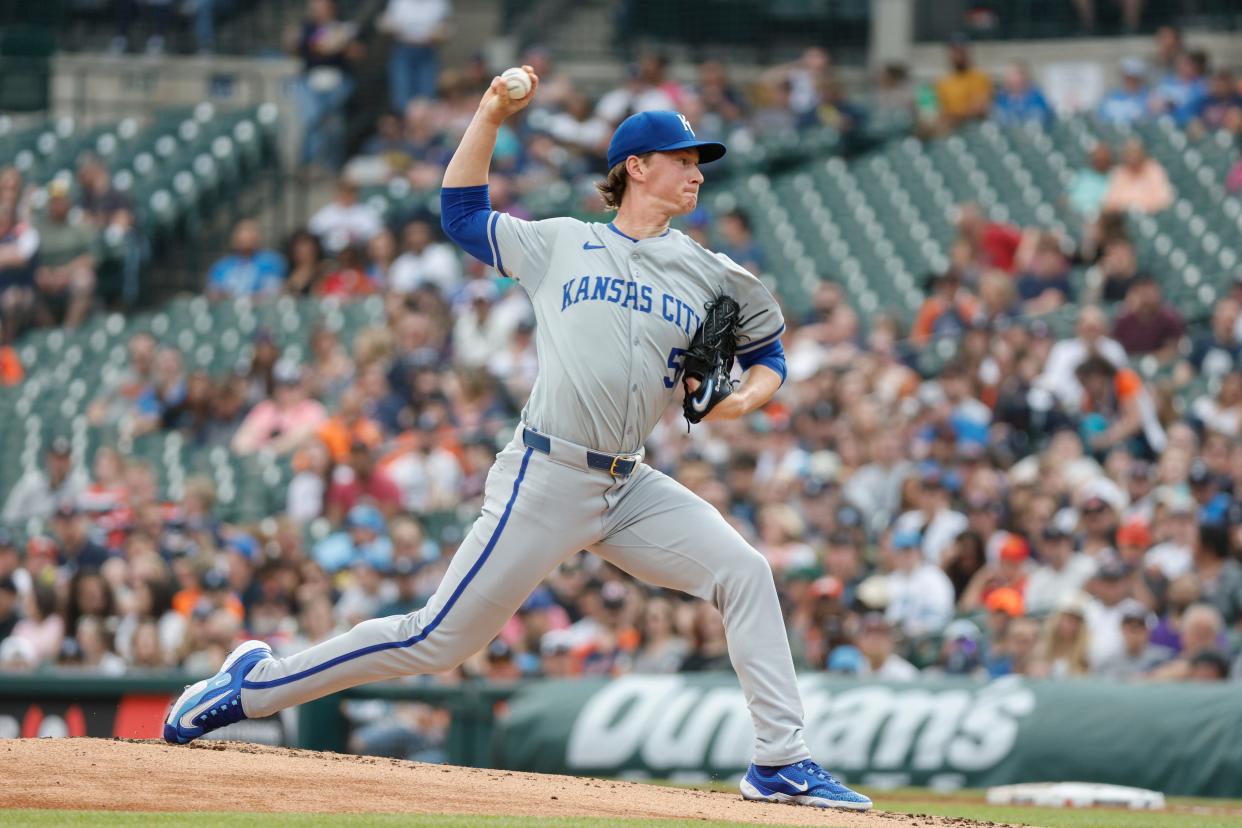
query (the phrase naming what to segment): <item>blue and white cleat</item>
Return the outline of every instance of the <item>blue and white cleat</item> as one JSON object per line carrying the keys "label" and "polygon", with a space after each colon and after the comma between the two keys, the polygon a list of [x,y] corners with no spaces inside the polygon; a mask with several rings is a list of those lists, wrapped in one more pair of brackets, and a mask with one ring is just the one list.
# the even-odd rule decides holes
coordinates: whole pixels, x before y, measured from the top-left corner
{"label": "blue and white cleat", "polygon": [[164,724],[163,737],[166,742],[174,744],[185,744],[211,731],[246,718],[240,701],[242,681],[256,663],[272,657],[271,647],[262,641],[253,640],[243,643],[231,652],[216,675],[187,687],[171,708]]}
{"label": "blue and white cleat", "polygon": [[860,811],[872,809],[872,801],[867,797],[851,790],[810,759],[781,767],[751,765],[740,784],[741,793],[746,800],[777,802],[824,808],[836,808]]}

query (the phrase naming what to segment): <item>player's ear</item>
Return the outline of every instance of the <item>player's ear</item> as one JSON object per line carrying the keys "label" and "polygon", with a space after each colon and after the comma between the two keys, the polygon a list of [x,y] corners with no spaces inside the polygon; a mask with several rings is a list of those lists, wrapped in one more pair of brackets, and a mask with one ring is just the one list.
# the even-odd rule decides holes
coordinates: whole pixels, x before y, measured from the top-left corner
{"label": "player's ear", "polygon": [[626,171],[629,178],[636,180],[641,180],[645,169],[644,159],[640,156],[632,155],[626,159]]}

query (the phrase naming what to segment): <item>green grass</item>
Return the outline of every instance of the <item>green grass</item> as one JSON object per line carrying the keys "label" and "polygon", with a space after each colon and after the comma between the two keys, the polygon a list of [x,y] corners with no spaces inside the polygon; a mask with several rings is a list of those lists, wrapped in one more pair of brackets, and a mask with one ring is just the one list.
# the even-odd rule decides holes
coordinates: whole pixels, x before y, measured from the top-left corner
{"label": "green grass", "polygon": [[1211,816],[1181,812],[1148,812],[1113,809],[1066,809],[987,805],[932,800],[881,803],[877,807],[896,812],[965,818],[1050,828],[1237,828],[1242,822],[1242,816]]}
{"label": "green grass", "polygon": [[[42,810],[0,811],[0,826],[30,826],[34,828],[97,826],[104,828],[170,828],[184,826],[195,828],[285,828],[384,828],[388,826],[423,828],[540,828],[551,825],[563,828],[609,828],[613,826],[655,826],[659,828],[724,828],[738,824],[724,821],[681,820],[633,820],[539,817],[422,815],[406,814],[268,814],[219,812],[207,813],[157,813]],[[884,791],[866,790],[881,810],[913,814],[923,814],[1051,828],[1238,828],[1242,823],[1242,802],[1231,800],[1172,798],[1168,802],[1174,810],[1163,812],[1137,812],[1109,809],[1066,809],[987,805],[981,791],[958,791],[942,795],[925,789],[910,788]],[[699,787],[733,792],[734,787],[718,783]]]}

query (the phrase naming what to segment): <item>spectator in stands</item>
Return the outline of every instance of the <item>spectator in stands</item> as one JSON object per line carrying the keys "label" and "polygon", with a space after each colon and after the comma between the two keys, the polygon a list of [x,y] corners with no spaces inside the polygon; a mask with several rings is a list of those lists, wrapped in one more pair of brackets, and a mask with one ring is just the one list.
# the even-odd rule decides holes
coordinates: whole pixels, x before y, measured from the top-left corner
{"label": "spectator in stands", "polygon": [[165,347],[157,352],[153,368],[153,384],[146,393],[147,399],[140,400],[139,406],[141,412],[134,422],[133,431],[137,436],[164,427],[174,427],[185,401],[187,390],[187,379],[184,369],[184,360],[180,350],[174,347]]}
{"label": "spectator in stands", "polygon": [[791,107],[790,99],[792,86],[789,78],[778,75],[765,75],[755,94],[755,104],[750,121],[750,126],[755,133],[762,137],[785,134],[795,129],[797,122],[797,117]]}
{"label": "spectator in stands", "polygon": [[1177,59],[1176,72],[1162,79],[1153,91],[1153,106],[1157,113],[1170,115],[1178,125],[1184,127],[1198,115],[1208,94],[1208,84],[1207,80],[1208,60],[1205,52],[1199,50],[1181,54]]}
{"label": "spectator in stands", "polygon": [[1032,85],[1028,67],[1023,62],[1013,61],[1005,68],[1002,86],[992,103],[991,118],[1001,125],[1011,127],[1031,123],[1047,126],[1054,119],[1054,112],[1040,90]]}
{"label": "spectator in stands", "polygon": [[897,530],[892,533],[890,541],[894,565],[893,571],[888,575],[889,600],[884,617],[907,636],[916,638],[938,631],[952,618],[954,603],[953,587],[944,572],[923,557],[920,536],[915,532]]}
{"label": "spectator in stands", "polygon": [[1235,370],[1219,378],[1220,386],[1215,396],[1209,393],[1198,397],[1192,401],[1190,409],[1195,421],[1204,428],[1233,439],[1242,436],[1242,374]]}
{"label": "spectator in stands", "polygon": [[332,171],[339,168],[343,160],[344,138],[343,111],[355,88],[350,65],[364,56],[365,48],[357,39],[357,25],[340,20],[334,0],[308,0],[306,18],[298,31],[291,31],[286,39],[289,49],[302,60],[302,72],[294,88],[301,122],[302,142],[300,161],[302,165],[322,164]]}
{"label": "spectator in stands", "polygon": [[[1191,679],[1195,671],[1195,661],[1203,652],[1216,652],[1221,645],[1226,627],[1226,623],[1218,608],[1208,603],[1196,603],[1187,608],[1182,616],[1179,633],[1179,651],[1177,657],[1167,661],[1151,672],[1151,679],[1181,681]],[[1228,671],[1227,661],[1224,668]]]}
{"label": "spectator in stands", "polygon": [[449,245],[436,240],[432,222],[428,217],[419,216],[409,220],[402,229],[402,254],[397,257],[388,273],[387,287],[391,291],[401,294],[409,294],[425,286],[433,286],[445,297],[452,296],[461,282],[462,272],[460,259]]}
{"label": "spectator in stands", "polygon": [[1115,556],[1111,556],[1100,567],[1087,589],[1094,597],[1087,605],[1085,617],[1089,633],[1089,661],[1094,670],[1120,655],[1123,650],[1123,640],[1121,630],[1121,620],[1126,607],[1126,599],[1133,598],[1136,593],[1136,582],[1140,577],[1141,573]]}
{"label": "spectator in stands", "polygon": [[1085,222],[1092,222],[1097,218],[1108,187],[1110,174],[1113,167],[1113,152],[1107,143],[1099,141],[1091,149],[1088,159],[1088,165],[1077,171],[1067,191],[1067,201],[1076,214]]}
{"label": "spectator in stands", "polygon": [[1117,368],[1126,366],[1128,361],[1124,347],[1108,336],[1108,319],[1104,312],[1095,306],[1086,306],[1080,311],[1076,325],[1076,336],[1054,344],[1044,364],[1043,372],[1038,379],[1038,385],[1052,392],[1066,409],[1072,411],[1077,410],[1081,404],[1083,389],[1077,377],[1077,371],[1084,361],[1093,356],[1100,356]]}
{"label": "spectator in stands", "polygon": [[1096,567],[1094,562],[1087,556],[1074,551],[1074,537],[1054,522],[1043,528],[1041,543],[1038,547],[1040,562],[1031,572],[1024,589],[1025,607],[1031,614],[1041,614],[1054,610],[1066,597],[1083,589],[1093,575]]}
{"label": "spectator in stands", "polygon": [[295,296],[303,296],[310,295],[326,275],[326,263],[323,257],[323,249],[318,236],[306,229],[301,229],[294,232],[286,244],[286,253],[285,257],[289,264],[289,271],[284,283],[284,291]]}
{"label": "spectator in stands", "polygon": [[626,67],[626,79],[622,86],[614,88],[600,97],[596,104],[594,115],[609,125],[610,129],[631,114],[643,111],[673,109],[675,105],[666,90],[649,85],[639,64],[631,64]]}
{"label": "spectator in stands", "polygon": [[1147,85],[1147,66],[1141,58],[1130,57],[1122,60],[1120,66],[1122,80],[1120,87],[1109,92],[1100,103],[1097,112],[1097,116],[1101,122],[1113,126],[1130,126],[1146,120],[1152,116],[1155,105]]}
{"label": "spectator in stands", "polygon": [[992,105],[993,91],[991,80],[987,74],[973,65],[967,40],[962,35],[956,35],[948,42],[947,53],[950,71],[937,82],[936,91],[943,128],[953,129],[968,121],[978,120],[986,117]]}
{"label": "spectator in stands", "polygon": [[956,225],[959,239],[965,243],[970,265],[983,269],[999,269],[1009,273],[1014,272],[1016,258],[1023,236],[1022,231],[1014,226],[989,220],[975,203],[963,203],[957,207]]}
{"label": "spectator in stands", "polygon": [[[17,623],[6,642],[15,641],[22,642],[21,648],[27,668],[32,668],[54,660],[61,650],[65,629],[65,617],[57,611],[57,599],[55,590],[44,583],[36,582],[25,594],[22,619]],[[33,538],[31,544],[40,541],[46,544],[46,539]]]}
{"label": "spectator in stands", "polygon": [[362,448],[374,450],[383,442],[383,433],[379,424],[365,412],[365,393],[357,386],[351,386],[344,391],[338,402],[336,411],[319,428],[316,435],[328,449],[333,461],[338,464],[348,463],[356,445],[361,444]]}
{"label": "spectator in stands", "polygon": [[262,401],[245,417],[232,441],[233,450],[241,454],[267,450],[279,455],[289,453],[300,446],[313,435],[326,418],[326,411],[319,402],[309,397],[304,386],[302,372],[299,366],[280,361],[274,368],[275,391],[272,399]]}
{"label": "spectator in stands", "polygon": [[16,203],[0,203],[0,344],[10,345],[29,323],[33,304],[35,272],[40,241],[38,231],[31,225],[19,219]]}
{"label": "spectator in stands", "polygon": [[350,447],[346,462],[339,464],[332,473],[331,482],[326,498],[326,516],[335,524],[339,524],[346,514],[358,503],[364,500],[380,510],[386,520],[392,518],[401,508],[402,492],[384,468],[378,468],[371,449],[365,441],[355,440]]}
{"label": "spectator in stands", "polygon": [[833,69],[831,57],[828,51],[819,47],[808,47],[796,61],[769,69],[766,74],[772,78],[778,78],[787,82],[788,90],[788,107],[796,122],[803,123],[811,122],[820,103],[821,91],[825,85],[833,80]]}
{"label": "spectator in stands", "polygon": [[912,123],[915,111],[915,91],[910,79],[909,67],[901,63],[889,63],[880,68],[869,102],[872,120],[876,122],[908,125]]}
{"label": "spectator in stands", "polygon": [[474,280],[466,283],[462,293],[467,303],[465,311],[458,317],[453,327],[452,340],[454,363],[460,367],[472,368],[485,366],[492,356],[503,347],[517,322],[495,311],[499,292],[491,280]]}
{"label": "spectator in stands", "polygon": [[1225,528],[1217,524],[1200,525],[1198,541],[1194,549],[1193,568],[1200,581],[1202,599],[1216,608],[1226,624],[1235,624],[1242,615],[1242,564],[1230,556],[1229,537]]}
{"label": "spectator in stands", "polygon": [[1172,658],[1174,654],[1169,648],[1150,643],[1150,633],[1156,619],[1149,609],[1134,599],[1126,599],[1121,606],[1121,629],[1123,641],[1122,650],[1113,657],[1101,663],[1095,671],[1100,677],[1115,680],[1130,680],[1144,678],[1158,667]]}
{"label": "spectator in stands", "polygon": [[1228,659],[1225,653],[1218,649],[1206,649],[1196,653],[1190,658],[1187,680],[1215,682],[1227,680],[1230,675],[1230,667]]}
{"label": "spectator in stands", "polygon": [[389,95],[393,111],[402,113],[410,100],[417,98],[431,98],[435,96],[439,72],[439,46],[447,39],[451,6],[449,0],[389,0],[377,24],[380,30],[392,35],[394,41],[389,55],[388,66]]}
{"label": "spectator in stands", "polygon": [[419,515],[448,508],[457,503],[463,476],[462,468],[458,457],[441,443],[437,425],[432,415],[423,414],[408,435],[410,439],[399,447],[392,457],[386,458],[385,471],[401,490],[404,510]]}
{"label": "spectator in stands", "polygon": [[1102,302],[1113,303],[1124,300],[1136,282],[1145,276],[1138,270],[1138,259],[1132,242],[1125,238],[1116,238],[1106,243],[1097,266],[1098,282],[1097,298]]}
{"label": "spectator in stands", "polygon": [[1019,258],[1025,262],[1016,284],[1017,294],[1022,303],[1023,312],[1029,315],[1048,313],[1073,300],[1073,290],[1069,280],[1070,264],[1060,241],[1055,235],[1045,232],[1033,237],[1030,255],[1023,253]]}
{"label": "spectator in stands", "polygon": [[1065,597],[1045,622],[1041,639],[1035,653],[1033,675],[1040,677],[1062,678],[1086,675],[1090,669],[1088,658],[1090,636],[1085,620],[1089,597],[1081,593],[1074,593]]}
{"label": "spectator in stands", "polygon": [[387,288],[392,267],[398,257],[398,251],[396,238],[392,231],[386,227],[371,238],[366,247],[366,258],[365,271],[368,279],[374,284],[382,288]]}
{"label": "spectator in stands", "polygon": [[1104,210],[1133,211],[1144,213],[1157,213],[1169,207],[1173,202],[1174,194],[1166,173],[1160,162],[1148,156],[1141,140],[1137,138],[1130,138],[1122,149],[1122,163],[1112,170],[1108,190],[1101,205]]}
{"label": "spectator in stands", "polygon": [[1242,121],[1242,93],[1232,73],[1226,69],[1219,69],[1213,74],[1208,82],[1206,94],[1200,103],[1196,118],[1202,128],[1211,131],[1226,129],[1236,130],[1236,126]]}
{"label": "spectator in stands", "polygon": [[334,199],[314,213],[308,223],[308,229],[318,238],[324,249],[335,254],[352,245],[365,244],[384,227],[381,220],[371,205],[359,203],[357,187],[347,179],[341,178],[337,183]]}
{"label": "spectator in stands", "polygon": [[71,220],[72,203],[69,197],[69,183],[64,179],[54,179],[48,186],[48,199],[46,215],[37,225],[39,245],[35,281],[37,308],[44,324],[54,324],[63,305],[63,325],[71,329],[78,327],[89,313],[93,302],[96,282],[96,263],[99,250],[98,232],[86,221]]}
{"label": "spectator in stands", "polygon": [[988,563],[977,572],[958,601],[958,608],[964,612],[972,612],[987,606],[990,596],[1001,590],[1013,590],[1020,599],[1025,591],[1030,571],[1030,546],[1020,535],[1005,533],[996,553],[996,564]]}
{"label": "spectator in stands", "polygon": [[763,272],[765,259],[763,251],[754,238],[749,217],[741,210],[733,210],[720,217],[719,226],[722,241],[717,250],[727,255],[752,273],[758,276]]}
{"label": "spectator in stands", "polygon": [[101,230],[111,227],[132,224],[133,216],[133,201],[125,194],[113,187],[111,174],[105,162],[97,156],[88,153],[79,158],[77,170],[77,177],[80,190],[78,205]]}
{"label": "spectator in stands", "polygon": [[74,573],[81,571],[98,571],[110,557],[107,549],[93,538],[89,519],[79,508],[75,500],[62,500],[57,505],[51,521],[51,534],[59,547],[62,564],[67,572]]}
{"label": "spectator in stands", "polygon": [[381,288],[371,277],[366,268],[365,261],[365,248],[360,245],[350,245],[339,251],[336,258],[336,268],[331,270],[319,284],[315,294],[324,297],[331,296],[348,299],[370,295],[376,292]]}
{"label": "spectator in stands", "polygon": [[328,572],[333,573],[348,568],[361,560],[379,571],[387,571],[392,565],[392,545],[382,513],[369,503],[359,503],[350,509],[343,523],[344,530],[328,536],[313,549],[314,560]]}
{"label": "spectator in stands", "polygon": [[642,611],[641,640],[629,671],[642,674],[655,673],[676,673],[680,668],[690,648],[686,639],[678,634],[674,625],[673,607],[669,600],[661,596],[653,596],[646,601]]}
{"label": "spectator in stands", "polygon": [[894,652],[894,637],[892,628],[882,613],[873,612],[865,614],[859,624],[859,631],[856,639],[858,648],[863,657],[857,674],[861,677],[870,677],[880,681],[913,681],[919,677],[919,670],[911,663]]}
{"label": "spectator in stands", "polygon": [[1164,301],[1159,283],[1149,275],[1139,274],[1132,282],[1126,297],[1124,309],[1115,320],[1112,333],[1114,339],[1120,343],[1132,358],[1153,353],[1162,364],[1170,364],[1177,355],[1179,345],[1185,333],[1185,324],[1177,311]]}
{"label": "spectator in stands", "polygon": [[21,617],[20,608],[19,590],[11,574],[0,575],[0,642],[4,641],[13,631]]}
{"label": "spectator in stands", "polygon": [[44,468],[30,467],[19,479],[10,492],[3,511],[2,519],[5,524],[14,525],[32,518],[45,518],[51,516],[58,504],[64,502],[76,502],[88,485],[87,477],[81,468],[74,465],[72,458],[72,447],[69,439],[63,436],[57,436],[50,441],[44,456]]}
{"label": "spectator in stands", "polygon": [[1155,67],[1158,75],[1162,76],[1175,74],[1178,60],[1184,53],[1185,45],[1181,30],[1177,25],[1166,24],[1158,27],[1155,33],[1156,51],[1154,58]]}
{"label": "spectator in stands", "polygon": [[1082,418],[1079,426],[1086,449],[1097,456],[1102,456],[1111,449],[1124,447],[1142,456],[1153,456],[1155,448],[1163,448],[1164,435],[1158,421],[1154,421],[1151,401],[1137,373],[1127,368],[1119,369],[1102,356],[1090,356],[1080,365],[1076,373],[1083,389],[1081,404]]}
{"label": "spectator in stands", "polygon": [[[694,91],[705,113],[720,121],[707,127],[722,137],[731,129],[742,124],[748,113],[749,103],[745,95],[729,80],[727,67],[723,62],[716,60],[706,60],[699,65],[699,81]],[[541,95],[543,87],[542,75],[541,80]]]}
{"label": "spectator in stands", "polygon": [[261,298],[273,296],[281,292],[285,273],[285,261],[276,251],[261,248],[262,236],[258,222],[253,219],[243,219],[235,225],[231,239],[232,253],[214,263],[208,274],[207,287],[207,297],[214,299],[242,297]]}

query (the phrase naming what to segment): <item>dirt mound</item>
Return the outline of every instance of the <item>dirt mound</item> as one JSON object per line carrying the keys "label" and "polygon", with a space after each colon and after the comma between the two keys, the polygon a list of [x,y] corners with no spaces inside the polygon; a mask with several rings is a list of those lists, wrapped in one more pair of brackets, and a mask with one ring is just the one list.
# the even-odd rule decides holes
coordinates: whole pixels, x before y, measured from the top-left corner
{"label": "dirt mound", "polygon": [[908,828],[912,826],[978,826],[970,821],[883,813],[853,814],[741,801],[739,795],[663,787],[625,782],[431,765],[398,760],[275,748],[231,742],[201,742],[174,748],[161,742],[70,738],[9,740],[0,743],[0,808],[42,808],[98,810],[181,811],[470,813],[562,817],[715,819],[757,824],[844,826],[862,828]]}

